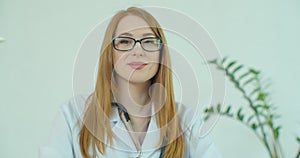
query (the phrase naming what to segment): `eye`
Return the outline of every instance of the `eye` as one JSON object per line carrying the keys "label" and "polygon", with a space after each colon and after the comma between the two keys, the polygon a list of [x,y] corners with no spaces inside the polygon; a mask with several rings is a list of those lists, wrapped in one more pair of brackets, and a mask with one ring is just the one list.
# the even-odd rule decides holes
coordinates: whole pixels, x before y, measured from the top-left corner
{"label": "eye", "polygon": [[127,45],[132,43],[132,40],[130,39],[122,39],[118,40],[119,45],[120,44]]}
{"label": "eye", "polygon": [[156,39],[145,39],[143,42],[143,43],[148,44],[157,44],[158,42],[158,40]]}

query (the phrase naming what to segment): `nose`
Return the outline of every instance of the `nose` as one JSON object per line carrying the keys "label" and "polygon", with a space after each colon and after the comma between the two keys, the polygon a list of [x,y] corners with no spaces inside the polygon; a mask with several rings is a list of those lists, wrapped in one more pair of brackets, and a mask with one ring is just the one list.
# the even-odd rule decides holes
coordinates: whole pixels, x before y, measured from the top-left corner
{"label": "nose", "polygon": [[144,56],[145,53],[142,47],[140,42],[136,42],[136,44],[133,49],[132,52],[133,50],[133,56]]}

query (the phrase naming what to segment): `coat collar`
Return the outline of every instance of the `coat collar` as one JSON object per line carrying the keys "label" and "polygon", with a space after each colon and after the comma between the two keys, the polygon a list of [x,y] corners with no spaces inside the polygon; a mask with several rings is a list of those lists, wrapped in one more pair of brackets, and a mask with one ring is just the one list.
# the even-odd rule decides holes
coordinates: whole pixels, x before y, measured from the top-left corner
{"label": "coat collar", "polygon": [[[114,124],[119,123],[117,122],[121,121],[119,114],[118,107],[113,105],[112,103],[112,110],[110,116],[110,122]],[[155,112],[154,103],[152,103],[151,108],[151,120],[154,116],[155,118]],[[114,103],[116,102],[111,102]]]}
{"label": "coat collar", "polygon": [[[135,146],[130,137],[127,130],[119,116],[118,107],[116,106],[112,106],[112,109],[110,118],[112,131],[114,135],[115,136],[114,141],[119,142],[114,145],[111,146],[122,150],[132,151],[132,152],[136,151],[136,150]],[[161,146],[158,146],[158,145],[160,137],[160,130],[156,124],[156,120],[154,106],[152,103],[151,111],[151,115],[150,122],[148,127],[146,137],[145,135],[144,141],[142,145],[142,150],[145,151],[151,151],[155,150]]]}

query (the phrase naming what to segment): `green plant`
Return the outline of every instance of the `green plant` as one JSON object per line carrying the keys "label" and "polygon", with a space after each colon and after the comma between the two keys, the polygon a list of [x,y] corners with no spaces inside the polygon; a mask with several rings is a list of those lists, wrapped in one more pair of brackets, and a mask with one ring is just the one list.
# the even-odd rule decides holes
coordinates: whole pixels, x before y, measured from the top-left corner
{"label": "green plant", "polygon": [[[236,111],[232,110],[233,105],[228,105],[223,107],[220,103],[215,106],[210,106],[204,110],[205,114],[204,120],[207,120],[211,117],[209,116],[217,114],[231,118],[240,122],[244,125],[250,128],[264,145],[266,148],[270,157],[271,158],[279,158],[283,155],[280,144],[279,139],[280,134],[281,126],[276,124],[275,120],[281,117],[275,113],[276,107],[270,103],[270,95],[266,90],[269,85],[262,81],[262,79],[260,71],[250,68],[246,67],[242,64],[238,64],[237,61],[229,61],[227,57],[220,60],[215,59],[208,62],[215,65],[217,69],[224,72],[229,81],[234,84],[235,88],[240,92],[245,100],[247,105],[239,107]],[[296,158],[300,158],[300,147],[296,157]],[[300,139],[298,136],[297,140],[300,145]],[[248,110],[245,114],[245,109]]]}
{"label": "green plant", "polygon": [[[298,152],[296,156],[296,158],[299,158],[300,156],[300,148],[299,146]],[[297,137],[297,141],[300,147],[300,137]]]}

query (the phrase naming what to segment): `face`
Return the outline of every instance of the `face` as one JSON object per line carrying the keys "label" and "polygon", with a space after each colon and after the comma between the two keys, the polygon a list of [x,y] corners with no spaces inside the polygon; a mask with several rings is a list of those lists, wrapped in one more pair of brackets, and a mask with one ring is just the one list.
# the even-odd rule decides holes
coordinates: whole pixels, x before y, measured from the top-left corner
{"label": "face", "polygon": [[[117,80],[120,79],[124,79],[132,83],[141,83],[148,82],[157,73],[159,65],[159,61],[160,51],[158,50],[146,51],[141,45],[142,42],[145,49],[150,48],[149,43],[151,44],[155,43],[156,36],[149,26],[146,21],[141,18],[137,16],[132,15],[128,15],[121,19],[115,31],[115,37],[121,37],[114,41],[116,47],[123,49],[119,50],[113,48],[113,59],[114,69],[116,76]],[[131,45],[130,43],[135,41],[131,40],[134,39],[139,40],[143,39],[141,43],[137,42],[133,48],[124,52],[124,44],[126,49],[131,47],[126,47],[126,44]]]}

